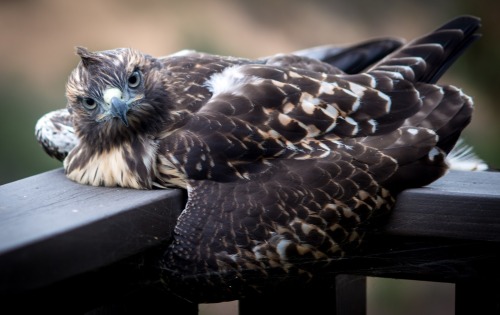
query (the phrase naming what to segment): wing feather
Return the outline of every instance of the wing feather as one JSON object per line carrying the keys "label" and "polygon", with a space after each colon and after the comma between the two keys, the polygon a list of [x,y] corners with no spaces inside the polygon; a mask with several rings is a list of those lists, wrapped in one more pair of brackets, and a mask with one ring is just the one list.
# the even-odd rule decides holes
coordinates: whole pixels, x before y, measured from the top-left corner
{"label": "wing feather", "polygon": [[[265,284],[262,279],[249,277],[250,274],[263,275],[275,282],[280,277],[283,281],[288,273],[302,273],[306,276],[318,264],[323,264],[342,256],[344,252],[356,247],[360,240],[357,229],[360,223],[366,222],[374,212],[385,212],[391,207],[394,200],[374,179],[371,173],[373,165],[367,163],[361,158],[354,162],[353,153],[368,157],[365,161],[384,162],[387,170],[395,171],[397,162],[378,153],[380,160],[375,160],[371,157],[377,154],[376,150],[358,142],[352,143],[353,148],[340,144],[328,143],[332,150],[324,158],[303,159],[298,155],[288,159],[265,160],[260,171],[251,173],[248,178],[240,178],[226,182],[210,180],[188,180],[189,202],[178,221],[172,245],[166,254],[163,267],[173,284],[182,283],[183,297],[211,301],[220,298],[220,290],[200,290],[199,286],[209,280],[209,284],[224,291],[224,299],[240,297]],[[196,290],[189,293],[190,283],[196,286]]]}

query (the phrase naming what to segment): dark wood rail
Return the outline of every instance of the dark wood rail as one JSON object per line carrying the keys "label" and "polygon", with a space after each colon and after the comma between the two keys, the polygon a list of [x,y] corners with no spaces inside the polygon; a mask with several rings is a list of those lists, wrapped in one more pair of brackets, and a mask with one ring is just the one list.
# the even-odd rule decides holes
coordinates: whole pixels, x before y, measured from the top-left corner
{"label": "dark wood rail", "polygon": [[[127,189],[83,186],[67,180],[61,169],[52,171],[0,186],[0,299],[6,311],[8,305],[16,307],[14,314],[30,309],[68,314],[165,314],[177,309],[179,314],[196,314],[199,307],[168,295],[149,283],[153,280],[146,266],[156,257],[158,245],[168,240],[186,199],[182,190],[158,190],[142,191]],[[500,267],[500,172],[463,172],[453,171],[428,187],[408,190],[402,193],[390,218],[380,229],[367,234],[364,247],[357,256],[340,261],[330,284],[316,289],[299,290],[240,300],[240,314],[256,314],[266,300],[270,305],[268,311],[310,314],[327,306],[335,314],[365,314],[365,276],[450,282],[456,284],[456,314],[500,314],[500,308]],[[299,301],[308,298],[317,302],[304,304]],[[296,294],[297,303],[291,302]]]}

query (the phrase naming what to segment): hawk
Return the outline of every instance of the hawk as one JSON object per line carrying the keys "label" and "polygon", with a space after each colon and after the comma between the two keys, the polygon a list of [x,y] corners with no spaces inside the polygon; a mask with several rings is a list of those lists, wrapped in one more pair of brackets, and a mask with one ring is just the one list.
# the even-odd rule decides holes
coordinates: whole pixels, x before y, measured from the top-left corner
{"label": "hawk", "polygon": [[347,47],[321,47],[292,54],[281,54],[253,60],[188,51],[158,58],[127,48],[96,52],[77,47],[81,61],[69,77],[66,90],[67,108],[43,117],[36,126],[37,137],[48,154],[63,161],[66,176],[77,183],[99,186],[119,186],[140,189],[179,187],[187,190],[187,203],[177,222],[173,236],[161,259],[162,282],[177,294],[197,303],[237,299],[260,288],[261,283],[313,278],[320,269],[356,249],[361,242],[364,225],[389,213],[399,192],[407,188],[424,186],[441,177],[448,169],[446,158],[470,121],[473,110],[473,100],[456,87],[436,83],[449,67],[479,35],[480,19],[462,15],[425,35],[407,43],[391,39],[374,40]]}

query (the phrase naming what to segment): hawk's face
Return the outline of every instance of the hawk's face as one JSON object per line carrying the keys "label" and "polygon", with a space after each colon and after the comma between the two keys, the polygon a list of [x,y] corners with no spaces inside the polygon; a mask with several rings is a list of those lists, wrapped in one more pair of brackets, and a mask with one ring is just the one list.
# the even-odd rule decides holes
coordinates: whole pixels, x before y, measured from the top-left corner
{"label": "hawk's face", "polygon": [[90,52],[83,48],[78,48],[77,53],[82,59],[80,63],[70,76],[67,85],[66,93],[68,101],[68,108],[74,118],[75,131],[82,140],[95,145],[107,147],[131,138],[139,134],[154,134],[164,126],[168,116],[168,96],[163,87],[156,59],[131,49],[120,49],[98,52]]}

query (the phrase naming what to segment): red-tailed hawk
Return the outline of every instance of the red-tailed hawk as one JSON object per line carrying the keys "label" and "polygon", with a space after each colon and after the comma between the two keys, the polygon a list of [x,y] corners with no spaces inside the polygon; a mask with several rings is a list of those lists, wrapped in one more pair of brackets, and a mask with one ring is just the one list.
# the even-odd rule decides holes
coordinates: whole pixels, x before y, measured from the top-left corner
{"label": "red-tailed hawk", "polygon": [[[359,228],[372,218],[389,212],[398,193],[407,188],[427,185],[447,172],[446,156],[453,148],[463,129],[470,122],[473,109],[472,100],[457,87],[436,84],[440,77],[478,36],[479,18],[464,16],[455,19],[434,31],[406,44],[390,39],[368,42],[341,48],[323,48],[253,60],[185,51],[160,59],[129,48],[92,52],[82,48],[76,49],[81,61],[67,82],[67,112],[59,111],[41,119],[37,128],[37,137],[49,154],[63,160],[66,175],[78,183],[99,186],[117,186],[145,189],[156,187],[180,187],[188,190],[187,206],[178,219],[173,239],[162,259],[163,279],[169,288],[189,299],[199,302],[235,299],[256,288],[262,279],[283,280],[292,274],[308,280],[321,267],[355,249],[361,240]],[[60,137],[46,136],[55,129]]]}

